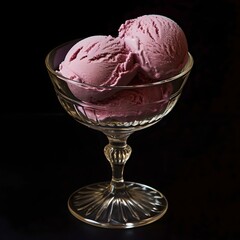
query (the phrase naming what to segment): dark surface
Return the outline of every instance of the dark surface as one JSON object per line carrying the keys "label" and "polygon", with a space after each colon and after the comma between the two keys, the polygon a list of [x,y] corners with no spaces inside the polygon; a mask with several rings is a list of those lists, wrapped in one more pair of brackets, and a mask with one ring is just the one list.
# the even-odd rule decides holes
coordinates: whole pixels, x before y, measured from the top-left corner
{"label": "dark surface", "polygon": [[[110,13],[102,7],[108,4],[99,4],[91,11],[86,11],[87,18],[68,5],[52,7],[42,2],[35,2],[30,5],[9,6],[9,10],[15,18],[7,27],[3,26],[4,43],[11,48],[2,49],[5,69],[1,82],[1,141],[0,194],[0,240],[97,239],[152,239],[215,239],[234,240],[240,238],[240,216],[239,177],[240,161],[239,66],[239,28],[239,1],[218,1],[211,5],[209,1],[161,1],[129,1],[129,7],[119,6],[118,12],[113,5]],[[75,219],[67,210],[67,200],[71,193],[78,188],[96,182],[111,179],[110,166],[103,153],[103,147],[107,144],[106,137],[101,133],[81,125],[73,120],[61,107],[57,100],[45,68],[44,59],[49,50],[65,41],[96,34],[110,34],[115,35],[119,25],[125,20],[146,13],[156,13],[166,15],[176,20],[183,27],[189,42],[189,49],[195,59],[194,67],[179,102],[168,116],[152,127],[135,133],[128,139],[134,151],[126,166],[125,173],[126,180],[144,183],[160,190],[169,200],[169,208],[165,216],[158,221],[147,226],[125,230],[111,230],[90,226]],[[91,15],[97,23],[87,22]],[[69,31],[60,30],[64,25]],[[13,69],[12,61],[18,62]],[[19,34],[14,33],[18,28]]]}

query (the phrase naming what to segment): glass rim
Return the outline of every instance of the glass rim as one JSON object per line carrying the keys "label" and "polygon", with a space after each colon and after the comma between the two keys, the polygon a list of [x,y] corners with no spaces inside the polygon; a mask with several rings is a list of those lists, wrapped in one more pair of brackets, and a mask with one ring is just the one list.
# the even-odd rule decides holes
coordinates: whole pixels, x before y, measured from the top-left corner
{"label": "glass rim", "polygon": [[52,49],[46,56],[45,60],[45,64],[49,72],[56,76],[57,78],[62,80],[68,83],[75,85],[79,87],[90,88],[94,88],[115,89],[129,89],[138,88],[149,87],[164,84],[170,82],[171,82],[184,76],[188,74],[191,70],[193,66],[194,61],[192,56],[190,52],[188,52],[188,60],[183,68],[181,72],[171,77],[157,81],[149,83],[142,84],[126,85],[117,85],[113,86],[109,85],[95,85],[76,81],[65,77],[59,73],[50,66],[50,56],[54,54],[56,51],[62,47],[66,46],[68,42],[69,43],[74,42],[74,40],[73,40],[62,44]]}

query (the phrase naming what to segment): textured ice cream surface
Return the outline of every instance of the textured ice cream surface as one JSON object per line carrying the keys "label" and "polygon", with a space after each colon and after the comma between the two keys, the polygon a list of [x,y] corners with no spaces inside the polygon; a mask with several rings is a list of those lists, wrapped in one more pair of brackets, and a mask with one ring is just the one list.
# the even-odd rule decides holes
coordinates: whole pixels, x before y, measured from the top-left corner
{"label": "textured ice cream surface", "polygon": [[[137,72],[138,66],[134,60],[133,53],[127,50],[124,46],[123,40],[117,37],[115,38],[111,36],[99,35],[88,37],[79,41],[69,50],[64,59],[59,66],[59,73],[65,77],[78,83],[82,83],[87,85],[79,87],[80,85],[68,82],[69,87],[72,93],[78,98],[84,101],[92,102],[101,100],[113,94],[103,87],[106,86],[128,85],[131,80],[133,79]],[[100,88],[95,88],[94,86],[98,87]]]}
{"label": "textured ice cream surface", "polygon": [[127,20],[118,28],[119,35],[125,42],[127,49],[136,54],[136,58],[140,66],[143,73],[152,80],[159,80],[171,77],[179,73],[186,63],[188,58],[188,45],[186,37],[180,26],[174,21],[166,16],[150,14],[151,15],[145,15],[132,19]]}
{"label": "textured ice cream surface", "polygon": [[[174,102],[175,87],[171,80],[160,82],[162,80],[173,77],[180,73],[188,61],[188,46],[186,37],[183,31],[177,23],[170,18],[160,15],[150,14],[127,20],[119,28],[117,37],[101,35],[91,36],[81,40],[72,46],[59,66],[58,72],[66,78],[67,85],[70,91],[79,101],[78,108],[80,115],[97,122],[101,121],[112,122],[110,121],[125,122],[138,120],[141,121],[147,118],[158,116],[167,111],[169,102]],[[145,87],[139,86],[146,84]]]}

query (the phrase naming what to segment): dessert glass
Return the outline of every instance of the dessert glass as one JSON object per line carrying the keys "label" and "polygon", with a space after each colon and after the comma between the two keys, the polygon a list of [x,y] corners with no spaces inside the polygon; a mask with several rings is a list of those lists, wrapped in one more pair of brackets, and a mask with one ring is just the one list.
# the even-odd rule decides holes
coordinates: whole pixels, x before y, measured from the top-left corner
{"label": "dessert glass", "polygon": [[[111,166],[112,174],[111,181],[93,183],[89,185],[81,187],[71,194],[68,200],[68,208],[72,215],[78,219],[88,224],[104,228],[118,228],[118,229],[139,227],[153,222],[159,219],[166,213],[168,206],[168,202],[165,196],[157,190],[144,184],[135,182],[125,181],[123,177],[124,167],[131,154],[132,150],[127,141],[130,135],[135,132],[151,126],[157,123],[173,109],[181,94],[184,86],[188,78],[193,65],[193,59],[190,52],[187,64],[179,74],[173,77],[153,83],[139,85],[123,86],[91,86],[82,83],[78,83],[64,77],[56,71],[60,63],[64,58],[68,50],[79,40],[74,40],[63,44],[51,50],[47,55],[45,61],[46,67],[59,102],[68,114],[79,123],[103,133],[108,138],[108,143],[104,148],[104,153]],[[107,105],[83,101],[79,96],[74,95],[70,87],[72,86],[79,91],[104,91],[108,92],[113,91],[117,92],[124,91],[136,92],[134,91],[161,92],[148,101],[137,103],[128,102],[117,105]]]}

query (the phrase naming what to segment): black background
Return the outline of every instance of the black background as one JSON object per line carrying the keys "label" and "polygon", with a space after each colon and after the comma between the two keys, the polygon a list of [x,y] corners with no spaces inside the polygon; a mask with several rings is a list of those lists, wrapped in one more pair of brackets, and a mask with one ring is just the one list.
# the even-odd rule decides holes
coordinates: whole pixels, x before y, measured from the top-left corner
{"label": "black background", "polygon": [[[238,0],[203,1],[197,0],[164,0],[128,1],[108,3],[103,1],[55,2],[33,1],[28,3],[18,2],[5,5],[2,9],[6,16],[1,16],[2,27],[1,32],[2,51],[1,72],[1,155],[0,180],[0,240],[77,239],[234,239],[239,239],[240,207],[239,189],[240,147],[239,83],[240,4]],[[74,121],[62,108],[57,100],[44,63],[46,55],[52,48],[66,41],[98,34],[115,36],[121,23],[128,19],[151,13],[166,15],[176,21],[183,29],[188,39],[189,49],[194,59],[194,66],[181,98],[171,113],[160,122],[152,127],[133,134],[128,140],[134,151],[125,168],[125,179],[144,183],[160,190],[169,200],[169,208],[165,216],[157,222],[139,228],[124,230],[113,230],[97,228],[78,221],[67,211],[67,200],[70,194],[79,187],[95,182],[111,179],[110,167],[103,154],[103,148],[107,143],[105,136]]]}

